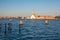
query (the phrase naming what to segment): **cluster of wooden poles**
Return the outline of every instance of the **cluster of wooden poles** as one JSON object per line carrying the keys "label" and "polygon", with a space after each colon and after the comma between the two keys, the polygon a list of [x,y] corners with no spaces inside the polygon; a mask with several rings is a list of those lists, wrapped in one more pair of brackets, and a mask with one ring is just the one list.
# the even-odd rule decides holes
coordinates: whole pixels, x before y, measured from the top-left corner
{"label": "cluster of wooden poles", "polygon": [[[11,28],[12,24],[11,22],[13,21],[11,19],[9,24],[8,22],[8,30],[12,30],[12,26]],[[21,19],[20,21],[19,26],[19,30],[20,32],[20,27],[22,27],[23,23]],[[5,24],[5,28],[4,33],[6,33],[6,29],[7,25],[6,27],[7,24],[5,22],[4,26]],[[48,20],[45,20],[45,25],[48,25]],[[2,26],[2,25],[1,23],[0,26],[0,30]]]}
{"label": "cluster of wooden poles", "polygon": [[[11,24],[12,21],[10,19],[10,23],[8,23],[8,30],[12,30],[12,22]],[[20,29],[23,24],[22,20],[21,22],[20,20],[19,27],[19,32],[20,30]],[[6,32],[7,24],[7,23],[3,24],[5,25],[4,33],[6,34],[7,30]],[[2,24],[0,22],[0,30],[2,28]]]}

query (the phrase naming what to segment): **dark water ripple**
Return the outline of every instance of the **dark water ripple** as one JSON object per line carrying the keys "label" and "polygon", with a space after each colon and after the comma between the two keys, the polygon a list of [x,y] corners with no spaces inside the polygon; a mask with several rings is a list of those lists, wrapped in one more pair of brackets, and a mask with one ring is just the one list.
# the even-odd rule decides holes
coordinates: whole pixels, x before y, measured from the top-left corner
{"label": "dark water ripple", "polygon": [[[26,20],[28,19],[22,20],[23,21],[23,25],[21,26],[19,26],[19,23],[20,19],[13,19],[12,22],[12,26],[11,24],[12,30],[8,30],[8,27],[9,19],[0,19],[0,23],[2,24],[2,28],[0,30],[0,40],[60,40],[60,20],[48,20],[48,24],[50,25],[45,25],[45,20]],[[5,29],[5,22],[6,24],[6,33],[4,33]],[[20,27],[20,28],[19,29],[19,27]]]}

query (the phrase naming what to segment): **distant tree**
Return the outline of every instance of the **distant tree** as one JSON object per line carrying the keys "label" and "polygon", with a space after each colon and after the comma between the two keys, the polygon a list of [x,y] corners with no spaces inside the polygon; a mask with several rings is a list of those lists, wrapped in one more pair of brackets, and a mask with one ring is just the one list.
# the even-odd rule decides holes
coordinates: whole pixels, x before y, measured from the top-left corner
{"label": "distant tree", "polygon": [[60,18],[60,16],[55,16],[55,18]]}
{"label": "distant tree", "polygon": [[60,16],[55,16],[56,19],[60,19]]}
{"label": "distant tree", "polygon": [[23,17],[18,17],[20,19]]}
{"label": "distant tree", "polygon": [[23,18],[26,19],[26,17]]}

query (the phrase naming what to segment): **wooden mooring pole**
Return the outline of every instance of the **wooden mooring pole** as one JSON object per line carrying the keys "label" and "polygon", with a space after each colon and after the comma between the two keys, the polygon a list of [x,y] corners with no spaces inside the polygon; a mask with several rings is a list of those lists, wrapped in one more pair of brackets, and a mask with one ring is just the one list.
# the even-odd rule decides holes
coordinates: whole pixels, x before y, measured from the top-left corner
{"label": "wooden mooring pole", "polygon": [[5,28],[4,32],[6,35],[6,22],[5,24]]}
{"label": "wooden mooring pole", "polygon": [[11,30],[12,28],[12,23],[8,23],[8,30]]}
{"label": "wooden mooring pole", "polygon": [[2,26],[1,22],[1,18],[0,20],[0,30]]}
{"label": "wooden mooring pole", "polygon": [[45,20],[45,25],[48,25],[48,20]]}
{"label": "wooden mooring pole", "polygon": [[22,19],[19,24],[19,33],[21,30],[21,28],[23,24]]}

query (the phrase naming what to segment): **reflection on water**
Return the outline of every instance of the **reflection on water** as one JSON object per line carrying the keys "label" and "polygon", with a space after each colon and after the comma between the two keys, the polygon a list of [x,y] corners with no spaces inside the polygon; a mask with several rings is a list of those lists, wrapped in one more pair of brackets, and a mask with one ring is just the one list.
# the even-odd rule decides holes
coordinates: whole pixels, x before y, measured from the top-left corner
{"label": "reflection on water", "polygon": [[[13,18],[11,24],[13,24],[9,26],[8,24],[9,22],[10,24],[9,19],[0,19],[0,22],[2,26],[0,29],[0,40],[60,40],[60,20],[48,20],[48,25],[45,25],[45,20],[29,20],[25,19],[25,21],[23,18],[22,22],[23,20],[23,25],[21,26],[19,25],[20,19],[17,19]],[[8,27],[10,27],[12,28],[8,30]],[[5,24],[6,22],[6,26],[5,28]],[[5,32],[6,30],[6,34]]]}

